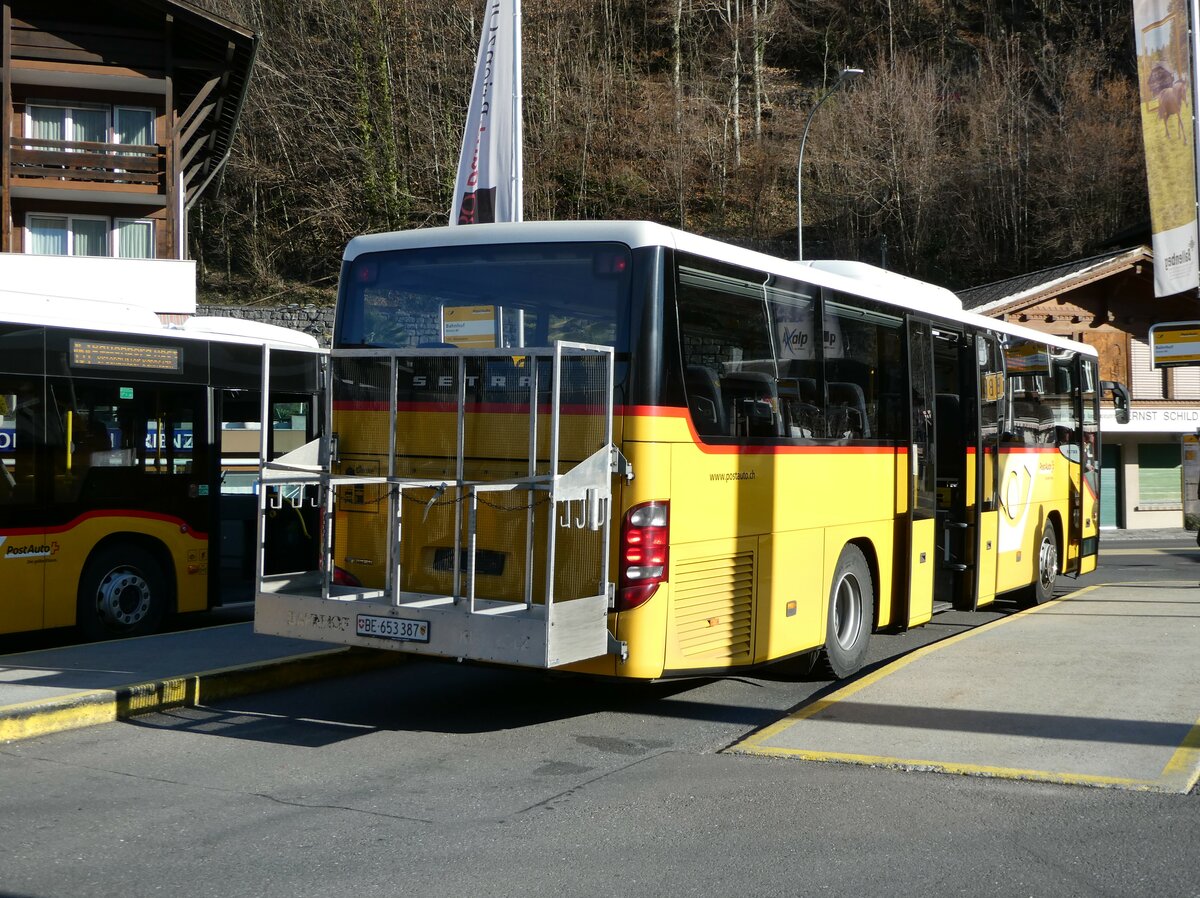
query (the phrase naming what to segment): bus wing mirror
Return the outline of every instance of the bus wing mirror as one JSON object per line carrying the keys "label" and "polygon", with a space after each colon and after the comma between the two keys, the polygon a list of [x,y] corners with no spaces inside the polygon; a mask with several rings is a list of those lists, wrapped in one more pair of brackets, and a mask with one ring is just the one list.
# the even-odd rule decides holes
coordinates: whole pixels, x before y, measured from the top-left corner
{"label": "bus wing mirror", "polygon": [[1101,389],[1106,393],[1112,393],[1115,413],[1115,419],[1118,424],[1128,424],[1130,420],[1130,396],[1127,387],[1122,383],[1111,381],[1101,381]]}

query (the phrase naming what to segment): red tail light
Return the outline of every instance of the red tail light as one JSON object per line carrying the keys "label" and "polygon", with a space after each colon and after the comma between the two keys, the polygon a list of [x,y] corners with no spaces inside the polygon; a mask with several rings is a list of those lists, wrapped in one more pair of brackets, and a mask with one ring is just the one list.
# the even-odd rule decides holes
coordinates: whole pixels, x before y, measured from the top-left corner
{"label": "red tail light", "polygon": [[627,611],[642,605],[654,595],[660,583],[667,581],[669,564],[669,502],[647,502],[635,506],[628,510],[623,519],[620,537],[620,555],[619,584],[615,604],[616,611]]}
{"label": "red tail light", "polygon": [[336,565],[333,573],[332,584],[353,587],[363,587],[362,582],[352,573]]}

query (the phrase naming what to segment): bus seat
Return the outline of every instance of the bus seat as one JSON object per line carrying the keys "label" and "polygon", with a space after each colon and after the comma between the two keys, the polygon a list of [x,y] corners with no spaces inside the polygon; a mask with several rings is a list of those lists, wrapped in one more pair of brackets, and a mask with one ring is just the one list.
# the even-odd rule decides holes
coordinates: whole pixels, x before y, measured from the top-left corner
{"label": "bus seat", "polygon": [[[856,438],[871,438],[871,433],[864,393],[860,385],[850,382],[830,382],[827,387],[830,410],[831,430],[842,432],[848,431]],[[845,427],[840,426],[841,422],[845,422]]]}
{"label": "bus seat", "polygon": [[687,365],[685,372],[685,388],[689,408],[696,431],[703,435],[729,435],[720,385],[715,371],[707,366],[699,365]]}
{"label": "bus seat", "polygon": [[783,420],[784,435],[795,437],[812,437],[816,435],[820,417],[820,410],[816,402],[816,387],[815,380],[811,378],[781,378],[778,382],[778,389],[781,415]]}
{"label": "bus seat", "polygon": [[728,403],[727,410],[738,434],[748,436],[777,436],[781,434],[777,383],[774,377],[763,372],[739,371],[726,374],[721,378],[721,389]]}
{"label": "bus seat", "polygon": [[799,397],[801,401],[814,406],[819,405],[816,379],[808,377],[795,378],[799,389]]}

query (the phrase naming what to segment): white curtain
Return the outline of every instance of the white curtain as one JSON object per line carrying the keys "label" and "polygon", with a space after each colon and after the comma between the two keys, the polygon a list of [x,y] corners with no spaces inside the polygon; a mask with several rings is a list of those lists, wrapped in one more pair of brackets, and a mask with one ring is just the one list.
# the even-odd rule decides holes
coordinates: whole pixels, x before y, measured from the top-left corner
{"label": "white curtain", "polygon": [[148,259],[154,257],[153,246],[153,222],[145,221],[117,220],[116,225],[118,255],[123,258],[139,258]]}
{"label": "white curtain", "polygon": [[71,109],[72,121],[72,140],[78,142],[93,142],[104,143],[108,142],[108,115],[106,109],[84,109]]}
{"label": "white curtain", "polygon": [[29,138],[41,140],[64,140],[65,109],[54,107],[29,106],[29,113],[31,124]]}
{"label": "white curtain", "polygon": [[152,110],[146,109],[117,107],[115,115],[116,142],[122,144],[145,145],[152,145],[154,141],[153,132],[153,126],[154,120]]}
{"label": "white curtain", "polygon": [[72,219],[73,240],[72,255],[79,256],[109,256],[108,241],[108,225],[106,220],[82,219]]}
{"label": "white curtain", "polygon": [[27,253],[37,254],[68,255],[68,233],[66,220],[61,218],[37,217],[30,216],[28,224],[29,228],[29,245],[26,249]]}

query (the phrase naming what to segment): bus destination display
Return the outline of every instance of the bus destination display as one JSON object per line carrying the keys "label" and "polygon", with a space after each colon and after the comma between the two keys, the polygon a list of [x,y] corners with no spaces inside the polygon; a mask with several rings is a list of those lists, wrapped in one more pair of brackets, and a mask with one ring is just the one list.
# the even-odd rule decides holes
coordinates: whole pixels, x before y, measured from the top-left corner
{"label": "bus destination display", "polygon": [[177,347],[143,345],[84,339],[71,339],[70,344],[70,363],[73,368],[98,368],[130,370],[181,371],[182,351]]}

